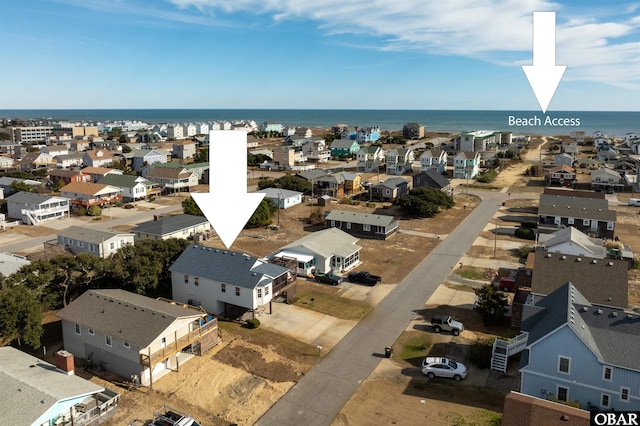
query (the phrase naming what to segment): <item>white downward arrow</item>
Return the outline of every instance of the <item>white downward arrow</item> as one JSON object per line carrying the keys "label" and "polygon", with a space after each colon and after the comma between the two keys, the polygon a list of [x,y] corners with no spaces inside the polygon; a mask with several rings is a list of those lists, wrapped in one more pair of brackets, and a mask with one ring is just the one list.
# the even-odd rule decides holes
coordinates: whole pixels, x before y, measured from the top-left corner
{"label": "white downward arrow", "polygon": [[210,163],[209,184],[209,193],[193,193],[192,196],[224,244],[229,249],[266,194],[262,193],[247,193],[247,131],[210,131],[209,138],[209,159]]}
{"label": "white downward arrow", "polygon": [[533,12],[533,66],[522,66],[524,72],[543,112],[546,113],[547,108],[553,97],[560,81],[567,67],[565,66],[557,66],[555,62],[556,60],[555,50],[556,46],[555,33],[556,16],[555,12]]}

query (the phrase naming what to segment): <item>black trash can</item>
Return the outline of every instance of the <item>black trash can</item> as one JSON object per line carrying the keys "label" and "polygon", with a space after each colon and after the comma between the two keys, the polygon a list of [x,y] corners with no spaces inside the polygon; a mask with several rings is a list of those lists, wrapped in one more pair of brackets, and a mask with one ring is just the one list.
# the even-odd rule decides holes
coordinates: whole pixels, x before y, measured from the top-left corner
{"label": "black trash can", "polygon": [[392,348],[390,347],[385,347],[385,356],[386,358],[390,358],[392,353]]}

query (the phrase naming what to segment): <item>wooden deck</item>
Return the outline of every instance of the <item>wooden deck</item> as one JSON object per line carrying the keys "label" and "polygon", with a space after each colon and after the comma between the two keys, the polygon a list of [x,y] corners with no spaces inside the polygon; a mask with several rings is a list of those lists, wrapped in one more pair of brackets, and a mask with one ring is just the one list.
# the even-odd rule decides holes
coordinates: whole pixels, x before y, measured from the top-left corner
{"label": "wooden deck", "polygon": [[217,319],[213,318],[188,334],[177,338],[174,342],[172,342],[165,347],[151,354],[141,354],[140,356],[142,365],[152,368],[157,364],[169,358],[194,343],[201,340],[206,337],[209,339],[214,332],[218,340],[218,328]]}

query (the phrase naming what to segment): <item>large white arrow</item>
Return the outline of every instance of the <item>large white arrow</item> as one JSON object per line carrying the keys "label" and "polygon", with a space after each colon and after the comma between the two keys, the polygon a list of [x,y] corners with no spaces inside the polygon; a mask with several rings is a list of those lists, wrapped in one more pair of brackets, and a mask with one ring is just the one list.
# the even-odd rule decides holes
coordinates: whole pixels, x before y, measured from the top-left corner
{"label": "large white arrow", "polygon": [[193,193],[192,196],[224,244],[227,248],[231,246],[266,194],[262,193],[247,193],[247,131],[210,131],[209,138],[209,159],[210,163],[209,184],[209,193]]}
{"label": "large white arrow", "polygon": [[557,66],[555,62],[556,60],[555,50],[556,46],[555,33],[556,16],[555,12],[533,12],[533,66],[522,66],[528,80],[542,110],[545,113],[550,102],[567,67],[565,66]]}

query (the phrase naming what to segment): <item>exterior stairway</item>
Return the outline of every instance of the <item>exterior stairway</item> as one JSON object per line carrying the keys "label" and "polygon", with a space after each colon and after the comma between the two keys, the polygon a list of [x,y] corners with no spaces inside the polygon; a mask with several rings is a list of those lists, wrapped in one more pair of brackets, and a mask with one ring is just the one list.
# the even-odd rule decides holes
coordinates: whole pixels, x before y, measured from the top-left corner
{"label": "exterior stairway", "polygon": [[496,338],[493,343],[491,363],[491,369],[505,373],[507,369],[508,359],[510,356],[518,353],[526,348],[528,339],[528,332],[522,332],[521,334],[513,338],[509,339]]}

